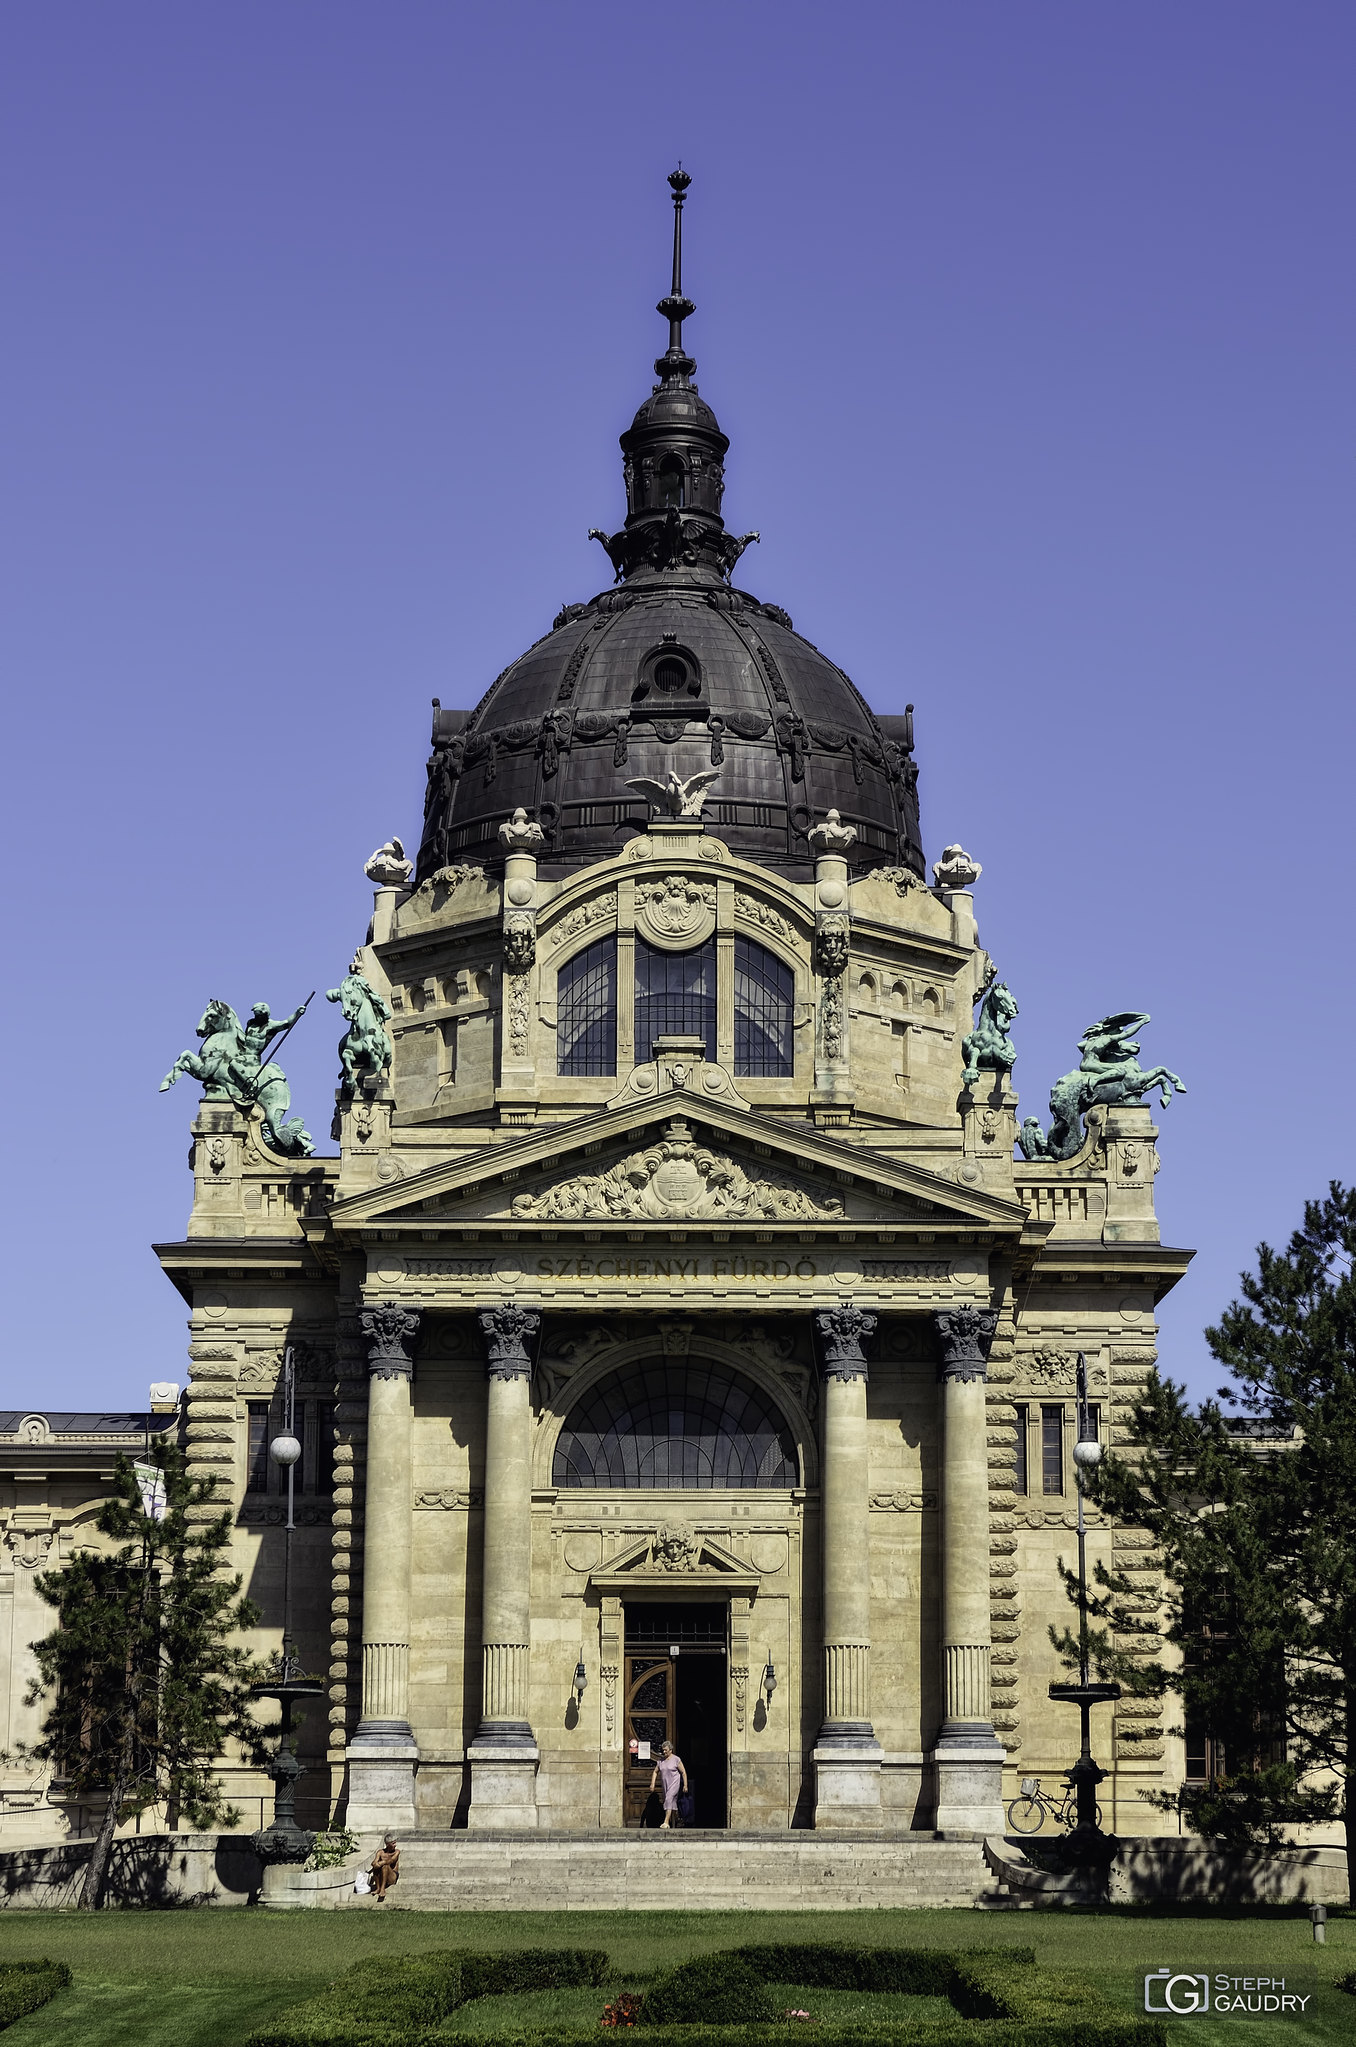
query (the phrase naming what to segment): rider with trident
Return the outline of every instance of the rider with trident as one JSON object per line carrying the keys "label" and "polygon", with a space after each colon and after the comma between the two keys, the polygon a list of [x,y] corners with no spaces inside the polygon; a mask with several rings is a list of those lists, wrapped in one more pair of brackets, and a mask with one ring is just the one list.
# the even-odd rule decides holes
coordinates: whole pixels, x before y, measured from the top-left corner
{"label": "rider with trident", "polygon": [[203,1082],[205,1099],[229,1100],[244,1112],[257,1104],[262,1114],[266,1141],[283,1156],[309,1156],[315,1147],[300,1118],[289,1118],[290,1090],[282,1069],[267,1057],[274,1039],[281,1043],[313,1000],[314,990],[291,1016],[274,1020],[267,1002],[256,1002],[245,1025],[228,1004],[214,998],[197,1026],[202,1051],[182,1053],[160,1085],[163,1092],[184,1072]]}

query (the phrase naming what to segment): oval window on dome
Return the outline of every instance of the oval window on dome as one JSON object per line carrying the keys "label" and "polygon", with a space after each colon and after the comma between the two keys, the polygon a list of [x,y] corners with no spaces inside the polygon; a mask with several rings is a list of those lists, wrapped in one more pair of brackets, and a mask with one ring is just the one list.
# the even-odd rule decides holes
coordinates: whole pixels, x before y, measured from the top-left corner
{"label": "oval window on dome", "polygon": [[755,1385],[721,1366],[695,1360],[647,1361],[623,1367],[602,1380],[571,1409],[555,1449],[552,1483],[559,1488],[616,1489],[789,1489],[799,1484],[796,1444],[784,1417]]}

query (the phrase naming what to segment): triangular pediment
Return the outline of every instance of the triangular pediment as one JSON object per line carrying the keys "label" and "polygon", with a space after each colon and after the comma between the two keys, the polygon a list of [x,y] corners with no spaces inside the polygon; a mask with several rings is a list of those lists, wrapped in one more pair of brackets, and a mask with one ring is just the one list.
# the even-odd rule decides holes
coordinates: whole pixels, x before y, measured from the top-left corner
{"label": "triangular pediment", "polygon": [[622,1549],[590,1572],[590,1584],[597,1590],[623,1596],[669,1596],[681,1600],[695,1595],[746,1596],[757,1590],[759,1571],[720,1543],[684,1522],[660,1520],[653,1532]]}
{"label": "triangular pediment", "polygon": [[801,1124],[791,1126],[752,1111],[669,1093],[657,1102],[627,1104],[562,1125],[557,1124],[435,1166],[394,1186],[386,1182],[337,1203],[330,1214],[336,1230],[460,1223],[561,1228],[680,1224],[837,1229],[879,1223],[1018,1234],[1026,1217],[1020,1205],[881,1152],[867,1150]]}

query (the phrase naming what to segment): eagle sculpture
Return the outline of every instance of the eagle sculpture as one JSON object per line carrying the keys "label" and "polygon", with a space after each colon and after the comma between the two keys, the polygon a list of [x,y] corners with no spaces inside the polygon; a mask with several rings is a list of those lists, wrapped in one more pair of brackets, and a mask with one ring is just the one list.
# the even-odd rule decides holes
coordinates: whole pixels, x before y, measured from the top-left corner
{"label": "eagle sculpture", "polygon": [[698,818],[710,786],[719,778],[720,769],[701,771],[685,779],[679,777],[675,771],[669,770],[663,781],[645,777],[627,780],[626,785],[648,799],[658,813],[677,818]]}

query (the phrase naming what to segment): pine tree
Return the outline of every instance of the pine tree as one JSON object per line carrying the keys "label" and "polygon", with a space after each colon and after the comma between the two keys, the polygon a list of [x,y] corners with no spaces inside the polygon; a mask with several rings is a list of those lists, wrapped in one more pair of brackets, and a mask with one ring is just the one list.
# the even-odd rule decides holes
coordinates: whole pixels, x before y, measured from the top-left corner
{"label": "pine tree", "polygon": [[[1088,1485],[1090,1496],[1121,1523],[1149,1531],[1159,1551],[1167,1584],[1161,1609],[1126,1574],[1099,1567],[1089,1602],[1097,1669],[1143,1695],[1170,1689],[1182,1699],[1187,1723],[1208,1729],[1224,1766],[1212,1781],[1182,1790],[1179,1803],[1195,1830],[1236,1844],[1278,1845],[1287,1825],[1339,1818],[1344,1822],[1349,1878],[1356,1883],[1356,1246],[1356,1192],[1333,1182],[1325,1200],[1306,1203],[1304,1222],[1282,1253],[1260,1244],[1256,1272],[1240,1275],[1240,1292],[1205,1338],[1233,1382],[1194,1410],[1174,1382],[1151,1377],[1134,1418],[1130,1453],[1105,1458]],[[1176,1810],[1178,1794],[1160,1794],[1157,1803]]]}
{"label": "pine tree", "polygon": [[152,1805],[164,1803],[200,1828],[235,1824],[240,1814],[226,1805],[212,1768],[231,1739],[257,1758],[259,1732],[251,1717],[251,1688],[263,1671],[233,1637],[258,1622],[258,1609],[240,1596],[242,1580],[222,1572],[232,1522],[229,1511],[203,1522],[200,1510],[213,1504],[217,1481],[191,1478],[176,1447],[156,1446],[154,1478],[119,1456],[112,1493],[95,1521],[106,1546],[78,1551],[63,1568],[40,1575],[36,1589],[59,1616],[55,1631],[32,1646],[40,1670],[29,1703],[51,1696],[32,1759],[53,1764],[75,1800],[106,1800],[79,1902],[86,1909],[103,1904],[116,1827]]}

